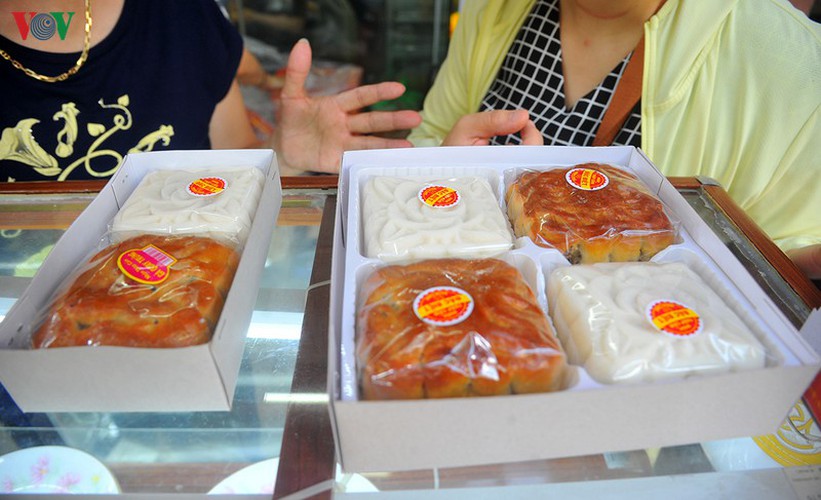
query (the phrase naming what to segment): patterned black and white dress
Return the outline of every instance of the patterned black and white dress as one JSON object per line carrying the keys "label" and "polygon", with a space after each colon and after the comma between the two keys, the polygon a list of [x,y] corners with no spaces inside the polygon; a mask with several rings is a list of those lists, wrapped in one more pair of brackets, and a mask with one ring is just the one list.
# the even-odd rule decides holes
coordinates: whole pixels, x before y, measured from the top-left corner
{"label": "patterned black and white dress", "polygon": [[[542,131],[546,145],[566,145],[587,146],[591,145],[610,99],[632,53],[617,65],[597,87],[576,102],[571,109],[566,108],[563,87],[562,53],[560,39],[559,0],[539,0],[527,18],[511,47],[495,79],[480,106],[480,111],[496,109],[527,109],[537,128]],[[640,103],[637,103],[614,140],[612,145],[641,145],[641,124]],[[516,134],[494,137],[490,144],[521,144],[521,138]]]}

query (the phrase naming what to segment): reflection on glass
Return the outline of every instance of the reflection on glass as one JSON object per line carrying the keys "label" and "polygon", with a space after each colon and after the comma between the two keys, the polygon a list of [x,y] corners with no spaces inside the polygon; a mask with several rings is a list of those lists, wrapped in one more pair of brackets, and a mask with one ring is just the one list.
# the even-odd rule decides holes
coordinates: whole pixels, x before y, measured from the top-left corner
{"label": "reflection on glass", "polygon": [[[316,400],[317,395],[291,395],[290,390],[301,333],[306,293],[311,275],[325,193],[317,192],[286,191],[261,278],[261,284],[246,340],[232,410],[224,412],[114,413],[70,413],[22,414],[4,390],[0,389],[0,454],[41,445],[62,445],[88,452],[116,470],[120,468],[148,467],[152,464],[248,464],[278,456],[288,403],[299,399]],[[31,282],[31,277],[65,229],[48,226],[68,225],[94,197],[48,204],[40,210],[37,206],[42,201],[38,195],[36,204],[31,199],[0,197],[0,221],[31,222],[27,228],[0,227],[0,319]],[[142,488],[173,492],[206,492],[214,484],[189,485],[187,481],[212,479],[179,477],[173,485],[131,485],[131,491]],[[44,221],[33,211],[41,214],[69,214],[64,222]]]}

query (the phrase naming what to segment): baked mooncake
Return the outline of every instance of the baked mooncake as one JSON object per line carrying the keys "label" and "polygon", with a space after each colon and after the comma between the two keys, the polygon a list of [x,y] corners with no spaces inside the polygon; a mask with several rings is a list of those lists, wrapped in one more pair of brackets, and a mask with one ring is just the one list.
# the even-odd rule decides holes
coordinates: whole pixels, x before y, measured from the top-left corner
{"label": "baked mooncake", "polygon": [[362,396],[366,399],[407,399],[476,396],[553,391],[564,388],[567,368],[565,356],[545,314],[538,304],[532,291],[516,268],[498,259],[434,259],[407,265],[394,265],[378,268],[361,284],[356,326],[356,353]]}
{"label": "baked mooncake", "polygon": [[560,267],[550,274],[547,285],[550,316],[572,364],[583,365],[592,377],[602,383],[631,383],[680,378],[698,374],[720,373],[765,367],[766,349],[732,308],[698,274],[682,263],[647,263],[608,263]]}
{"label": "baked mooncake", "polygon": [[112,245],[99,252],[89,260],[67,289],[58,295],[42,324],[32,337],[32,347],[37,348],[91,345],[145,347],[180,347],[201,344],[209,341],[221,311],[239,260],[239,254],[231,247],[211,239],[188,236],[145,235]]}
{"label": "baked mooncake", "polygon": [[558,249],[572,263],[646,261],[675,241],[676,232],[660,201],[630,172],[606,164],[586,163],[567,168],[557,168],[539,172],[527,171],[510,184],[506,194],[507,209],[516,237],[529,237],[536,245]]}
{"label": "baked mooncake", "polygon": [[508,221],[488,181],[484,178],[469,177],[430,181],[379,176],[370,178],[361,190],[363,218],[362,225],[365,256],[389,262],[409,261],[418,259],[451,257],[476,258],[497,256],[513,247],[513,235]]}

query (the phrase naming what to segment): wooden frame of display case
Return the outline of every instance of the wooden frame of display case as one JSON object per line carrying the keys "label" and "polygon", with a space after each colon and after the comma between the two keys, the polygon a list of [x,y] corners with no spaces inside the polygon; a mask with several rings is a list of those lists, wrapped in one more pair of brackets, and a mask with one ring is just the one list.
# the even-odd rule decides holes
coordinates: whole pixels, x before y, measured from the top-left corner
{"label": "wooden frame of display case", "polygon": [[[0,183],[0,195],[7,194],[29,194],[33,195],[44,194],[71,193],[97,193],[105,186],[107,180],[89,180],[87,181],[66,181],[62,182],[48,181],[17,182],[9,183]],[[281,185],[283,189],[335,189],[338,182],[338,175],[318,175],[316,176],[286,176],[281,178]]]}
{"label": "wooden frame of display case", "polygon": [[[19,229],[66,229],[87,205],[79,202],[75,207],[65,206],[56,211],[47,203],[38,209],[25,212],[0,212],[0,230],[12,228]],[[100,180],[78,181],[54,182],[49,181],[0,183],[0,195],[24,196],[79,195],[93,195],[102,189],[108,181]],[[321,218],[321,209],[309,206],[300,206],[297,200],[289,199],[281,211],[278,220],[278,225],[319,225]],[[294,190],[332,190],[336,188],[338,176],[313,176],[287,177],[280,178],[283,191]]]}
{"label": "wooden frame of display case", "polygon": [[813,282],[808,279],[790,259],[763,231],[729,196],[725,190],[716,182],[710,179],[693,177],[670,177],[670,181],[679,190],[689,189],[696,190],[703,190],[728,219],[734,223],[738,229],[776,270],[808,307],[813,308],[821,307],[821,291]]}

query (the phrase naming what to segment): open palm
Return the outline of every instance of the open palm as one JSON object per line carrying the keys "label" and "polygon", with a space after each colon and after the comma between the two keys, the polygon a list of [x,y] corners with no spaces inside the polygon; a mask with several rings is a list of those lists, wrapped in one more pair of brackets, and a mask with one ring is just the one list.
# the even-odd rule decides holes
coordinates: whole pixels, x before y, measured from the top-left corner
{"label": "open palm", "polygon": [[414,128],[422,121],[418,112],[408,110],[389,112],[360,112],[363,108],[384,100],[396,99],[404,93],[405,87],[397,82],[386,82],[358,87],[332,96],[311,97],[306,94],[305,85],[310,69],[312,53],[309,43],[303,39],[296,44],[290,54],[279,105],[276,130],[273,135],[273,146],[277,153],[282,175],[293,175],[304,172],[335,173],[339,171],[342,152],[350,150],[411,147],[411,143],[406,140],[379,137],[370,134]]}

